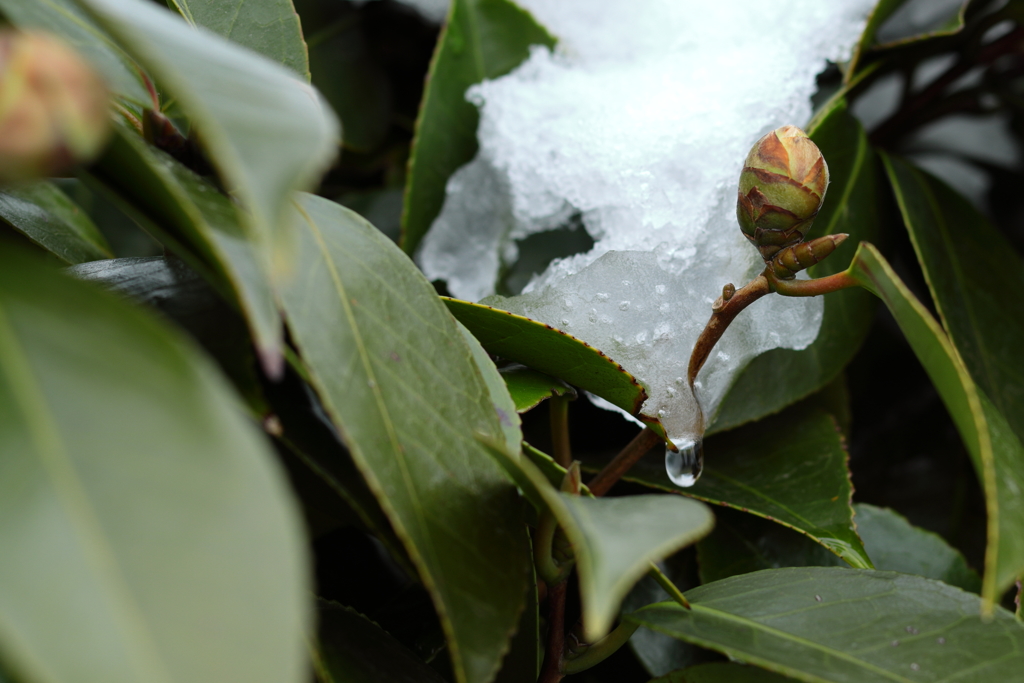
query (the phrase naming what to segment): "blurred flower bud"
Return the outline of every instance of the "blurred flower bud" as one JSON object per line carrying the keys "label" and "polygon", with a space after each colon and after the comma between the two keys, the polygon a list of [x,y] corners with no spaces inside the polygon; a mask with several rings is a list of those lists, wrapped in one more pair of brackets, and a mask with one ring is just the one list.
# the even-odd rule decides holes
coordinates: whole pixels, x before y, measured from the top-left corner
{"label": "blurred flower bud", "polygon": [[740,177],[737,216],[745,236],[757,247],[765,261],[769,261],[780,249],[799,243],[807,232],[821,205],[828,185],[828,168],[819,149],[804,132],[793,126],[784,126],[763,136],[751,149]]}
{"label": "blurred flower bud", "polygon": [[0,182],[17,182],[54,175],[75,164],[94,158],[102,148],[109,131],[108,94],[103,81],[80,56],[60,41],[48,35],[0,30]]}
{"label": "blurred flower bud", "polygon": [[832,253],[848,237],[847,233],[823,236],[807,242],[794,245],[780,250],[771,261],[771,268],[779,279],[788,280],[793,279],[796,273],[818,263]]}

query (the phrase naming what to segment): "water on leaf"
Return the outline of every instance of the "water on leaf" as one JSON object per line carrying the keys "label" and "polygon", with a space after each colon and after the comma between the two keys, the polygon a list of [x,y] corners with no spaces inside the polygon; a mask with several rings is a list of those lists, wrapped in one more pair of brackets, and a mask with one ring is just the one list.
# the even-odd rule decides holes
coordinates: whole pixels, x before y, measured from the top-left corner
{"label": "water on leaf", "polygon": [[688,440],[672,440],[678,445],[678,450],[666,449],[665,465],[668,476],[675,485],[682,487],[689,487],[694,485],[700,476],[703,468],[703,439],[701,435]]}

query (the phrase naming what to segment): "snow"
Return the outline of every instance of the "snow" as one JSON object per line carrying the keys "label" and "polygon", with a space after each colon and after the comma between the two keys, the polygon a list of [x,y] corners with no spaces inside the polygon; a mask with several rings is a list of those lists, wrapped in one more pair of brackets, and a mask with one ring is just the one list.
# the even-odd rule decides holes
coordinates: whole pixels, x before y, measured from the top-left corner
{"label": "snow", "polygon": [[[685,442],[699,438],[703,425],[701,410],[684,381],[690,351],[725,283],[745,284],[764,267],[755,251],[742,236],[735,217],[737,182],[742,162],[754,141],[777,126],[807,122],[816,75],[831,61],[845,60],[862,29],[873,0],[720,0],[710,3],[694,0],[523,0],[521,4],[561,40],[555,53],[536,46],[528,60],[507,76],[472,87],[466,97],[480,107],[479,156],[449,178],[446,203],[416,257],[430,279],[443,279],[454,296],[475,301],[493,294],[502,271],[519,256],[516,242],[533,233],[554,229],[577,217],[596,243],[591,251],[556,260],[515,298],[490,297],[486,303],[552,324],[602,349],[644,383],[650,396],[642,412],[660,416],[671,438]],[[773,348],[804,348],[816,338],[822,315],[823,301],[767,296],[735,320],[697,378],[702,411],[711,415],[740,369],[758,354]]]}

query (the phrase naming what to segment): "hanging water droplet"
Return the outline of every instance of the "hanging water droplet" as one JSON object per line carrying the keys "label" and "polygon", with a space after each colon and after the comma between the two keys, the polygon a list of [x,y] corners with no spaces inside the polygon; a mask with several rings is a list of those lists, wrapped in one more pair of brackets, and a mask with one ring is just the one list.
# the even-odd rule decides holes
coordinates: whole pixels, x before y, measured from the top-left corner
{"label": "hanging water droplet", "polygon": [[689,442],[676,442],[678,452],[667,448],[665,462],[667,474],[673,483],[681,487],[689,487],[694,485],[700,476],[703,468],[703,441],[700,436]]}

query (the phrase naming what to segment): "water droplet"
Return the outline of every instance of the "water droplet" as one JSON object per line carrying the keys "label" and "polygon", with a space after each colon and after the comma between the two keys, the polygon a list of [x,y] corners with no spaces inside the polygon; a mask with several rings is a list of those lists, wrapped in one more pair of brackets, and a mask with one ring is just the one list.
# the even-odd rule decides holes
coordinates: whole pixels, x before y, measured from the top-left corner
{"label": "water droplet", "polygon": [[630,301],[626,300],[622,301],[618,304],[618,308],[623,311],[627,311],[629,309],[630,305]]}
{"label": "water droplet", "polygon": [[673,483],[681,487],[689,487],[694,485],[700,476],[703,466],[703,451],[702,438],[698,437],[694,440],[683,443],[677,443],[678,451],[667,449],[665,462],[667,474]]}
{"label": "water droplet", "polygon": [[945,644],[946,641],[944,637],[938,637],[937,640],[938,644]]}
{"label": "water droplet", "polygon": [[899,640],[895,640],[891,642],[892,647],[896,647],[900,645],[900,641]]}
{"label": "water droplet", "polygon": [[819,595],[815,595],[815,601],[818,602],[822,602],[822,597]]}
{"label": "water droplet", "polygon": [[916,671],[920,669],[919,665],[916,663],[911,663],[910,666],[911,670]]}
{"label": "water droplet", "polygon": [[909,633],[915,635],[919,633],[919,631],[915,628],[911,626],[908,626],[904,629]]}
{"label": "water droplet", "polygon": [[657,294],[664,294],[666,290],[666,286],[662,284],[658,284],[660,285],[656,285],[655,289]]}
{"label": "water droplet", "polygon": [[611,296],[607,293],[600,292],[596,294],[596,296],[597,300],[602,301],[607,301],[610,297]]}

